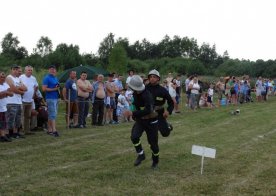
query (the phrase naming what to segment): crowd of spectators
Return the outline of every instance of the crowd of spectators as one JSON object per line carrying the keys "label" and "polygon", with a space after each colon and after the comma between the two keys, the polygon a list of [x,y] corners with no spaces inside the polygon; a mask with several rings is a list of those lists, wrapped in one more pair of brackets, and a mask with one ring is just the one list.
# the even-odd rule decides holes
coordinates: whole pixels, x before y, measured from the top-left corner
{"label": "crowd of spectators", "polygon": [[[6,76],[4,72],[0,72],[0,140],[3,142],[11,142],[13,137],[15,139],[25,138],[26,135],[31,135],[39,127],[43,128],[48,134],[55,137],[59,137],[60,135],[56,127],[56,123],[58,112],[58,108],[61,96],[66,105],[65,110],[65,120],[67,128],[87,128],[87,118],[91,115],[91,126],[115,125],[120,123],[133,121],[131,111],[135,110],[132,105],[133,99],[133,92],[128,87],[128,83],[134,74],[132,70],[128,72],[128,75],[125,81],[122,75],[114,73],[109,74],[106,80],[104,76],[100,74],[95,76],[93,81],[87,80],[88,73],[83,72],[78,76],[75,70],[69,72],[68,79],[62,89],[56,75],[57,71],[55,66],[50,66],[47,74],[43,79],[41,88],[44,94],[44,98],[39,89],[39,85],[36,79],[32,74],[33,70],[32,66],[26,66],[23,74],[21,66],[13,65],[9,74]],[[209,83],[207,89],[197,75],[190,75],[182,84],[181,75],[174,76],[171,72],[162,82],[162,86],[168,91],[174,103],[174,109],[173,113],[180,113],[181,93],[182,85],[186,95],[186,107],[192,110],[196,110],[202,107],[214,108],[229,104],[237,105],[253,101],[252,95],[253,91],[256,95],[256,101],[260,102],[268,100],[268,95],[276,95],[276,89],[275,80],[264,79],[260,76],[252,88],[249,76],[238,78],[234,76],[226,77],[220,77],[218,82]],[[148,78],[142,77],[145,85],[149,82]],[[215,98],[218,103],[213,103]]]}

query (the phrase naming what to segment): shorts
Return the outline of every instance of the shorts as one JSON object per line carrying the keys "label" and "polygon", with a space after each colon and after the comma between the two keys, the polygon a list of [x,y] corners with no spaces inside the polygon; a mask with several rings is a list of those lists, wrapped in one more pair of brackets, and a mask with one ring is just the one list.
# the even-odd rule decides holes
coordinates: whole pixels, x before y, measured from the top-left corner
{"label": "shorts", "polygon": [[175,100],[176,98],[176,103],[179,104],[180,102],[180,95],[178,94],[176,94]]}
{"label": "shorts", "polygon": [[55,120],[57,116],[58,106],[58,99],[46,99],[48,111],[48,120]]}
{"label": "shorts", "polygon": [[230,89],[226,89],[225,91],[225,95],[228,96],[232,95],[230,93]]}
{"label": "shorts", "polygon": [[212,97],[211,96],[207,96],[207,101],[208,103],[212,103]]}
{"label": "shorts", "polygon": [[231,89],[230,91],[231,95],[236,95],[237,94],[235,90],[236,89]]}
{"label": "shorts", "polygon": [[116,112],[117,116],[123,116],[123,113],[127,110],[123,107],[119,107],[118,105]]}
{"label": "shorts", "polygon": [[261,95],[262,90],[258,89],[256,89],[256,96],[261,96],[262,94]]}
{"label": "shorts", "polygon": [[[78,115],[79,111],[78,107],[78,103],[76,101],[74,102],[70,102],[70,108],[69,107],[70,111],[69,109],[71,115],[71,113],[74,115]],[[66,104],[66,115],[68,115],[68,105],[69,105],[67,102]]]}
{"label": "shorts", "polygon": [[218,100],[222,100],[223,92],[224,91],[219,90],[218,93]]}
{"label": "shorts", "polygon": [[7,113],[5,112],[0,112],[0,130],[6,130],[7,128]]}
{"label": "shorts", "polygon": [[21,104],[7,104],[7,119],[8,129],[19,128],[21,125],[21,117],[22,109]]}
{"label": "shorts", "polygon": [[116,107],[115,97],[107,97],[106,104],[106,108],[109,109],[115,109]]}

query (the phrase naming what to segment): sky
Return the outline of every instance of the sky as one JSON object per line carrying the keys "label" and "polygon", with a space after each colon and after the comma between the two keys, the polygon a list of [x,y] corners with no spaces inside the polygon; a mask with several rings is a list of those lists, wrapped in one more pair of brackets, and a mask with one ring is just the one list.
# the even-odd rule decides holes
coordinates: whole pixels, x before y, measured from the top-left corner
{"label": "sky", "polygon": [[31,54],[41,36],[48,36],[52,41],[54,48],[60,43],[64,43],[78,45],[80,49],[80,53],[97,53],[101,41],[111,32],[115,35],[115,39],[121,37],[128,38],[131,44],[138,40],[146,39],[153,43],[157,43],[163,39],[166,34],[172,38],[175,34],[181,37],[195,38],[200,46],[204,42],[211,45],[215,44],[218,54],[222,55],[227,50],[231,58],[244,59],[254,61],[260,59],[267,60],[276,60],[276,29],[275,25],[276,13],[275,8],[276,0],[0,0],[0,41],[9,32],[18,37],[20,42],[19,46],[24,46]]}

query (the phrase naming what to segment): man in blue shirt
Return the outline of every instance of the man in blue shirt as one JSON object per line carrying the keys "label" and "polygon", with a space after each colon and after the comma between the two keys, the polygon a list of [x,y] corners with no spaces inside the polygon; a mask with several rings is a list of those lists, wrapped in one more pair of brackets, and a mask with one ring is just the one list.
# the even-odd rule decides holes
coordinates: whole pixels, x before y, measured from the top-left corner
{"label": "man in blue shirt", "polygon": [[45,93],[46,95],[46,99],[48,111],[48,129],[47,133],[56,137],[60,136],[59,135],[56,129],[56,120],[58,108],[59,88],[59,82],[56,76],[56,68],[54,65],[50,65],[52,66],[49,66],[49,74],[46,75],[43,80],[42,89]]}
{"label": "man in blue shirt", "polygon": [[78,128],[78,112],[77,93],[76,75],[76,71],[70,71],[69,79],[66,81],[65,86],[65,92],[63,96],[65,101],[66,101],[66,119],[67,127],[68,125],[71,129],[70,120],[72,117],[71,116],[72,113],[73,117],[73,126],[74,128]]}

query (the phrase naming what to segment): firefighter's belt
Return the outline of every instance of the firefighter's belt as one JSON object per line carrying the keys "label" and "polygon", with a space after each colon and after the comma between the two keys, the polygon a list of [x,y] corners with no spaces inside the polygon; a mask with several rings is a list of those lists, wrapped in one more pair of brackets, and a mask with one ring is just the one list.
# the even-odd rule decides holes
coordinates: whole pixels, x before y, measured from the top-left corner
{"label": "firefighter's belt", "polygon": [[157,114],[154,110],[154,112],[152,112],[149,114],[142,117],[140,118],[143,119],[152,119],[157,117],[158,116],[158,112]]}
{"label": "firefighter's belt", "polygon": [[156,111],[164,109],[164,107],[162,106],[154,106],[154,110]]}

